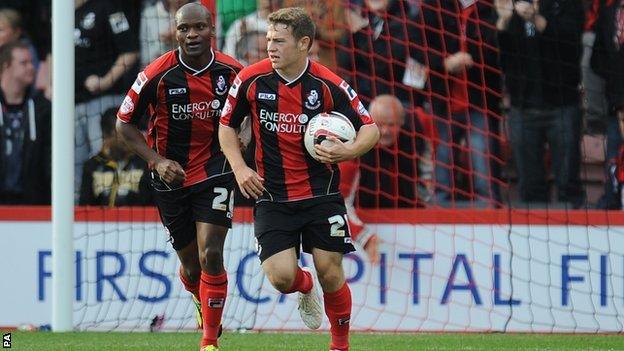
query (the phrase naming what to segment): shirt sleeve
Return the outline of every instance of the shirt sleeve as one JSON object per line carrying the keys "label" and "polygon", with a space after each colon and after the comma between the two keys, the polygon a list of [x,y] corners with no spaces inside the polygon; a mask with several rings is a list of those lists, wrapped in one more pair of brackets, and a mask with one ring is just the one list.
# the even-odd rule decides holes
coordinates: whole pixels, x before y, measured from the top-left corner
{"label": "shirt sleeve", "polygon": [[334,103],[333,109],[336,111],[341,113],[349,119],[353,125],[357,132],[364,125],[374,124],[374,123],[369,113],[360,100],[356,93],[349,85],[346,81],[342,80],[340,84],[332,89],[331,90]]}
{"label": "shirt sleeve", "polygon": [[117,118],[123,122],[139,125],[142,118],[147,112],[148,107],[155,105],[156,99],[156,90],[157,84],[155,79],[150,79],[149,74],[149,67],[144,71],[140,72],[124,99],[117,113]]}
{"label": "shirt sleeve", "polygon": [[249,113],[250,109],[250,104],[246,95],[247,88],[249,87],[250,81],[244,81],[239,74],[236,77],[229,91],[226,102],[222,110],[222,114],[220,120],[220,124],[228,127],[239,128],[243,120]]}

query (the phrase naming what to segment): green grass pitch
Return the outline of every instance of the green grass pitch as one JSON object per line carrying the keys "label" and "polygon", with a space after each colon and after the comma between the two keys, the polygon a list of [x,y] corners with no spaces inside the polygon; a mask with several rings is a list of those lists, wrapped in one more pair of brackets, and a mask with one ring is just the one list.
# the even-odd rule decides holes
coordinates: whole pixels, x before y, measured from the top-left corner
{"label": "green grass pitch", "polygon": [[[425,333],[403,334],[354,333],[351,338],[351,350],[381,350],[386,351],[403,350],[407,351],[424,350],[564,350],[624,350],[624,336],[620,335],[510,334],[429,334]],[[12,332],[12,349],[19,350],[145,350],[198,350],[199,333],[183,333],[167,332],[155,333],[87,332],[65,333],[33,332]],[[302,350],[328,350],[329,335],[325,333],[249,333],[226,332],[220,339],[220,351],[239,350]]]}

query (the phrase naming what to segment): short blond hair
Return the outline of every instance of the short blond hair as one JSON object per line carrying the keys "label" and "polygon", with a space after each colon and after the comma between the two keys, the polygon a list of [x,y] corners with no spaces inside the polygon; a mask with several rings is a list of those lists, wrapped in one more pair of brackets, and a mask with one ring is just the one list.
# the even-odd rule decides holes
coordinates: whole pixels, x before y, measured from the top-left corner
{"label": "short blond hair", "polygon": [[20,13],[15,10],[8,8],[3,8],[5,9],[0,9],[0,20],[2,20],[6,22],[13,30],[17,30],[22,28],[22,18],[20,14]]}
{"label": "short blond hair", "polygon": [[316,33],[316,28],[314,23],[308,13],[302,7],[286,7],[278,10],[268,15],[269,24],[283,24],[291,28],[295,40],[298,41],[306,36],[310,38],[309,48],[312,44]]}

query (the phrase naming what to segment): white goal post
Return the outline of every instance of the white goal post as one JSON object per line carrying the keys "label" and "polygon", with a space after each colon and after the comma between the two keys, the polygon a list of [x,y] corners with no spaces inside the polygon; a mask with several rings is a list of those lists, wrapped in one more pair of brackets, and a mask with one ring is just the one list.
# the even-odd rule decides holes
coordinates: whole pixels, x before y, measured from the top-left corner
{"label": "white goal post", "polygon": [[53,100],[52,107],[52,264],[53,268],[52,329],[56,332],[65,332],[73,329],[73,287],[75,280],[73,270],[73,265],[74,179],[74,70],[75,66],[74,51],[74,0],[52,0],[52,50],[53,54],[52,67]]}

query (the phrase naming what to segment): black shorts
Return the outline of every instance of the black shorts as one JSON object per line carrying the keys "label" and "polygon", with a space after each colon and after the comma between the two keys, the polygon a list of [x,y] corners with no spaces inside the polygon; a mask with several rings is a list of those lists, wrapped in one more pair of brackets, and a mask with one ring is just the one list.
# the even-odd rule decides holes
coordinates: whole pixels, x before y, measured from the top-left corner
{"label": "black shorts", "polygon": [[189,186],[169,191],[153,191],[156,204],[163,224],[170,237],[170,242],[175,250],[180,250],[196,239],[196,222],[203,222],[231,228],[232,224],[232,214],[234,179],[232,174],[227,174]]}
{"label": "black shorts", "polygon": [[254,228],[257,244],[258,255],[261,261],[277,253],[292,248],[296,248],[298,258],[301,246],[306,253],[311,253],[313,247],[327,251],[345,253],[355,251],[350,235],[344,201],[339,195],[294,202],[280,203],[265,201],[257,203],[254,210],[255,223]]}

